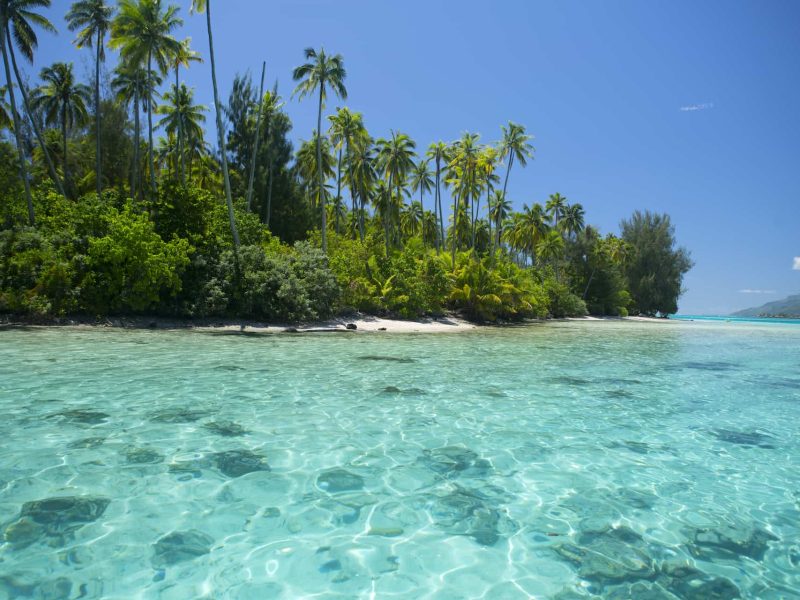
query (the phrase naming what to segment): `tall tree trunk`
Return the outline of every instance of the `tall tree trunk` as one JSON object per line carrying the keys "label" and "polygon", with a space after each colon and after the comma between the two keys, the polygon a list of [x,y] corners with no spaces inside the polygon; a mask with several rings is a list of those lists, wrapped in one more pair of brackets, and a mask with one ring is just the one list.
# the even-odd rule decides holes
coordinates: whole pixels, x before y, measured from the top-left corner
{"label": "tall tree trunk", "polygon": [[67,129],[66,104],[63,104],[61,112],[63,149],[63,169],[65,186],[71,190],[70,182],[68,174],[68,150],[67,146],[68,142]]}
{"label": "tall tree trunk", "polygon": [[46,145],[38,123],[31,111],[29,97],[23,82],[17,65],[12,41],[9,32],[5,32],[10,55],[11,63],[17,83],[21,93],[25,110],[45,159],[51,179],[53,180],[57,190],[61,195],[67,197],[61,180],[58,176],[52,157]]}
{"label": "tall tree trunk", "polygon": [[[21,120],[17,111],[13,85],[6,48],[5,41],[6,36],[2,36],[2,51],[6,77],[14,124],[15,135],[18,153],[20,178],[22,178],[27,202],[29,226],[35,226],[35,216],[30,187],[30,183],[28,179],[26,159],[23,148],[21,132]],[[7,26],[3,11],[0,8],[0,26],[5,27]],[[9,49],[11,46],[9,36]]]}
{"label": "tall tree trunk", "polygon": [[[186,187],[186,172],[183,128],[183,118],[178,118],[178,128],[177,151],[180,157],[180,164],[181,182],[182,186]],[[180,84],[179,75],[179,64],[176,63],[175,74],[175,84],[176,100]]]}
{"label": "tall tree trunk", "polygon": [[274,177],[273,174],[273,167],[271,159],[268,166],[268,180],[269,178],[268,187],[267,199],[266,208],[267,206],[266,215],[266,226],[269,227],[271,218],[271,204],[273,184]]}
{"label": "tall tree trunk", "polygon": [[506,174],[503,190],[503,198],[506,199],[506,194],[508,181],[512,166],[513,166],[514,156],[513,151],[509,155],[509,163]]}
{"label": "tall tree trunk", "polygon": [[213,40],[211,22],[211,0],[208,0],[206,6],[207,25],[213,89],[216,115],[216,122],[218,133],[218,138],[222,161],[224,184],[231,231],[234,242],[235,249],[238,251],[240,243],[238,232],[236,225],[229,174],[227,156],[224,140],[224,135],[218,91],[215,64]]}
{"label": "tall tree trunk", "polygon": [[436,172],[437,200],[439,216],[439,238],[440,246],[444,246],[445,242],[444,226],[443,221],[443,209],[441,199],[441,163],[440,158],[437,157]]}
{"label": "tall tree trunk", "polygon": [[424,248],[425,246],[425,218],[424,211],[423,196],[423,192],[422,185],[420,185],[420,201],[422,217],[421,230],[421,235]]}
{"label": "tall tree trunk", "polygon": [[153,131],[152,117],[153,107],[153,99],[151,96],[153,88],[152,81],[152,72],[151,68],[152,58],[151,50],[148,54],[148,94],[147,103],[148,125],[148,158],[150,174],[151,192],[155,199],[157,188],[155,174]]}
{"label": "tall tree trunk", "polygon": [[102,195],[101,154],[101,118],[100,95],[100,87],[99,83],[100,73],[101,49],[102,39],[100,30],[98,31],[97,40],[95,78],[95,94],[96,128],[96,190],[98,198]]}
{"label": "tall tree trunk", "polygon": [[321,143],[321,124],[323,100],[323,95],[325,82],[323,80],[319,82],[320,90],[318,112],[317,143],[317,159],[318,181],[318,196],[322,214],[322,247],[323,253],[327,254],[327,215],[325,199],[323,191],[323,177],[322,166]]}
{"label": "tall tree trunk", "polygon": [[339,216],[338,209],[340,205],[341,199],[341,172],[343,152],[343,145],[339,150],[338,158],[337,171],[337,192],[335,210],[335,228],[337,235],[339,232]]}
{"label": "tall tree trunk", "polygon": [[260,92],[258,99],[258,108],[257,121],[253,146],[253,152],[251,160],[249,179],[247,193],[247,211],[251,210],[253,190],[256,166],[258,154],[263,107],[264,85],[266,64],[265,60],[262,64],[262,70]]}
{"label": "tall tree trunk", "polygon": [[140,107],[141,99],[136,91],[134,101],[135,140],[134,155],[133,181],[131,197],[134,198],[137,191],[141,201],[141,179],[140,175],[141,159],[140,154],[141,138]]}
{"label": "tall tree trunk", "polygon": [[358,194],[359,200],[359,209],[358,213],[359,223],[359,231],[360,241],[363,243],[365,235],[364,232],[364,208],[365,202],[364,198],[361,193]]}
{"label": "tall tree trunk", "polygon": [[458,235],[458,225],[460,193],[455,193],[455,208],[453,218],[453,229],[452,252],[452,256],[451,260],[453,269],[455,269],[455,260],[457,247]]}

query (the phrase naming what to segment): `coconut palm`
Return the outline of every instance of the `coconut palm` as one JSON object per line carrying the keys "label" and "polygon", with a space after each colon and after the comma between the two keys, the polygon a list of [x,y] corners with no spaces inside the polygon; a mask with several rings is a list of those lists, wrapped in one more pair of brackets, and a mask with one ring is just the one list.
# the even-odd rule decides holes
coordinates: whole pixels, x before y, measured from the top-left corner
{"label": "coconut palm", "polygon": [[567,204],[567,198],[562,196],[559,192],[554,194],[550,195],[546,204],[546,210],[553,220],[553,224],[555,228],[559,228],[559,220],[564,214]]}
{"label": "coconut palm", "polygon": [[[337,188],[336,199],[341,198],[342,176],[343,159],[347,159],[348,165],[353,144],[357,143],[357,138],[364,133],[363,119],[360,113],[353,113],[347,107],[337,109],[337,113],[328,117],[331,124],[329,132],[334,148],[338,151],[337,168]],[[351,188],[351,205],[355,211],[355,198]],[[339,224],[337,219],[335,229],[339,231]]]}
{"label": "coconut palm", "polygon": [[[427,192],[430,193],[434,185],[433,174],[429,167],[430,159],[420,159],[416,164],[412,170],[411,179],[412,192],[419,191],[420,195],[419,204],[424,213],[423,193]],[[423,230],[423,245],[426,239],[424,228]]]}
{"label": "coconut palm", "polygon": [[[341,55],[328,56],[323,49],[318,52],[312,48],[307,48],[304,52],[307,62],[293,70],[293,79],[299,82],[294,92],[301,99],[319,90],[317,131],[322,132],[322,113],[329,88],[341,99],[347,99],[347,91],[344,85],[346,73]],[[323,252],[327,253],[327,214],[324,204],[324,198],[321,197],[322,229],[322,246]],[[321,136],[317,136],[317,163],[322,164]],[[317,171],[319,179],[318,189],[323,190],[323,169],[318,167]]]}
{"label": "coconut palm", "polygon": [[584,219],[585,211],[581,204],[577,203],[567,206],[564,210],[560,227],[560,229],[567,235],[568,239],[573,237],[583,230],[584,226]]}
{"label": "coconut palm", "polygon": [[135,197],[138,190],[141,197],[140,157],[141,139],[140,109],[151,110],[152,106],[151,99],[155,97],[155,91],[154,86],[160,85],[161,79],[157,73],[152,73],[148,76],[147,72],[140,66],[123,63],[117,66],[111,85],[116,94],[117,100],[125,106],[132,105],[134,113],[134,147],[133,168],[131,172],[131,198]]}
{"label": "coconut palm", "polygon": [[546,263],[554,264],[563,257],[564,249],[564,240],[559,231],[551,229],[539,240],[535,247],[536,252],[538,259]]}
{"label": "coconut palm", "polygon": [[[490,200],[494,183],[499,183],[499,177],[495,172],[500,159],[498,149],[492,146],[487,146],[480,153],[477,164],[478,174],[481,184],[486,188],[486,196],[487,210],[490,210]],[[473,240],[472,245],[475,246],[476,223],[480,215],[480,202],[476,199],[473,220]],[[489,226],[491,230],[491,221],[489,221]]]}
{"label": "coconut palm", "polygon": [[[179,47],[171,58],[171,66],[174,70],[175,76],[175,84],[176,88],[180,88],[180,77],[179,73],[181,65],[188,69],[192,62],[202,63],[203,61],[199,53],[191,49],[191,38],[186,38],[181,42]],[[177,139],[178,149],[181,159],[181,183],[186,186],[185,143],[185,139],[184,132],[179,128],[177,132]]]}
{"label": "coconut palm", "polygon": [[[448,166],[448,180],[454,184],[455,202],[453,228],[455,232],[459,232],[459,221],[462,217],[461,203],[464,207],[463,213],[466,217],[466,212],[479,189],[479,183],[477,175],[477,162],[481,149],[478,144],[479,134],[464,133],[460,139],[453,144],[452,150],[449,154],[450,162]],[[461,236],[452,235],[452,242],[451,258],[454,269],[457,244]]]}
{"label": "coconut palm", "polygon": [[100,65],[105,59],[105,46],[104,39],[109,29],[114,9],[106,4],[104,0],[77,0],[72,5],[66,16],[68,26],[71,31],[79,30],[75,43],[78,48],[95,48],[95,113],[96,157],[96,189],[99,197],[102,190],[101,161],[101,140],[100,87]]}
{"label": "coconut palm", "polygon": [[[50,8],[51,0],[0,0],[0,46],[2,50],[6,81],[8,91],[18,155],[20,175],[22,179],[27,202],[29,222],[31,226],[35,226],[35,216],[27,168],[27,160],[25,156],[22,139],[22,122],[17,108],[9,63],[9,56],[14,65],[15,73],[29,117],[30,112],[22,80],[17,69],[14,50],[15,46],[29,62],[33,63],[33,54],[38,45],[38,38],[32,25],[36,25],[47,31],[55,33],[56,29],[48,19],[33,10],[40,8]],[[37,133],[37,138],[48,161],[50,160],[44,141],[35,123],[35,119],[31,119]],[[48,163],[57,186],[61,187],[51,163]]]}
{"label": "coconut palm", "polygon": [[441,199],[441,181],[442,165],[449,162],[447,151],[448,147],[445,142],[440,141],[431,144],[428,149],[426,155],[428,159],[433,161],[435,165],[435,197],[434,204],[435,212],[438,222],[438,232],[436,240],[437,252],[440,250],[440,246],[444,239],[444,230]]}
{"label": "coconut palm", "polygon": [[257,160],[260,138],[264,104],[264,84],[266,72],[266,60],[262,64],[262,71],[260,85],[260,90],[255,109],[257,112],[253,143],[253,150],[251,158],[246,196],[246,202],[247,210],[251,211],[253,189],[255,177],[256,164]]}
{"label": "coconut palm", "polygon": [[271,204],[273,184],[273,163],[274,161],[272,125],[275,117],[279,112],[283,105],[281,98],[278,94],[278,87],[276,82],[273,90],[265,93],[261,105],[262,112],[266,126],[266,132],[267,146],[266,150],[267,160],[267,169],[268,185],[267,194],[266,213],[264,217],[264,223],[269,227],[271,216]]}
{"label": "coconut palm", "polygon": [[155,113],[164,115],[158,126],[164,129],[168,136],[176,140],[173,154],[176,158],[174,162],[176,171],[179,165],[182,172],[185,166],[185,160],[183,144],[178,136],[178,132],[190,143],[203,137],[203,124],[206,120],[204,112],[208,110],[206,106],[194,104],[194,92],[183,83],[180,87],[172,86],[171,90],[162,96],[164,103],[157,108]]}
{"label": "coconut palm", "polygon": [[509,176],[515,160],[524,168],[527,164],[527,159],[532,158],[535,150],[529,142],[534,137],[525,133],[525,127],[509,121],[508,127],[502,126],[503,138],[499,144],[500,156],[503,159],[508,158],[508,163],[505,180],[503,188],[503,194],[506,195]]}
{"label": "coconut palm", "polygon": [[378,179],[374,147],[371,139],[367,138],[354,145],[348,165],[348,184],[353,194],[358,197],[358,207],[359,235],[362,242],[365,236],[364,225],[364,215],[365,207],[375,186]]}
{"label": "coconut palm", "polygon": [[8,86],[2,86],[0,89],[0,129],[9,129],[13,127],[13,120],[11,116],[11,107],[6,100],[6,96],[8,91]]}
{"label": "coconut palm", "polygon": [[83,124],[88,116],[87,105],[90,101],[91,93],[89,87],[76,81],[73,70],[73,63],[58,63],[45,68],[41,71],[40,77],[44,83],[36,90],[32,103],[35,108],[42,111],[47,124],[61,127],[63,150],[63,172],[65,184],[69,187],[68,161],[68,133],[74,126]]}
{"label": "coconut palm", "polygon": [[[414,163],[416,143],[406,134],[393,131],[388,139],[381,138],[376,141],[378,166],[379,170],[386,181],[390,200],[390,204],[401,204],[403,196],[402,191],[408,175],[414,167]],[[394,223],[394,211],[388,213],[389,218],[386,225],[391,240]],[[389,240],[387,240],[387,257],[389,249]]]}
{"label": "coconut palm", "polygon": [[[119,11],[112,24],[111,46],[120,49],[122,59],[130,64],[145,65],[148,76],[152,76],[154,62],[160,74],[167,73],[170,67],[172,58],[180,49],[181,44],[170,33],[184,22],[177,16],[178,8],[174,6],[163,7],[161,0],[120,0]],[[152,110],[148,110],[148,160],[150,168],[150,181],[152,194],[156,194],[156,187],[153,134]],[[152,95],[147,99],[149,107],[155,103]],[[154,87],[151,81],[148,90],[151,94]]]}
{"label": "coconut palm", "polygon": [[[302,141],[296,155],[296,167],[302,181],[310,202],[315,208],[322,206],[325,202],[325,181],[334,175],[334,162],[331,145],[328,138],[324,136],[318,136],[316,130],[311,140]],[[321,181],[323,185],[322,189],[318,186]],[[317,173],[321,165],[322,173]],[[321,150],[317,155],[317,148]],[[317,160],[321,157],[322,161]]]}
{"label": "coconut palm", "polygon": [[494,223],[495,231],[492,240],[492,254],[494,255],[497,247],[500,243],[501,233],[501,224],[505,222],[511,212],[512,206],[510,201],[508,201],[500,190],[494,190],[489,202],[489,219]]}
{"label": "coconut palm", "polygon": [[400,212],[400,224],[402,233],[409,238],[417,235],[423,223],[424,213],[421,203],[413,200],[410,204],[403,206]]}
{"label": "coconut palm", "polygon": [[532,257],[538,256],[538,245],[548,234],[550,230],[547,221],[547,216],[544,207],[539,203],[535,203],[530,207],[524,205],[522,216],[522,221],[524,240],[524,245],[523,250]]}

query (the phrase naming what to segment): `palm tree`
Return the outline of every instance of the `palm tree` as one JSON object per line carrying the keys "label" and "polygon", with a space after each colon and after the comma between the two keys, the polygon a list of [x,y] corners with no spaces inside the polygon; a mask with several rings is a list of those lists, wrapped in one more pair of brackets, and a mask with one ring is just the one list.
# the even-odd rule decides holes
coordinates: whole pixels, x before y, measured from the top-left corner
{"label": "palm tree", "polygon": [[[564,241],[560,233],[555,230],[550,230],[535,246],[537,257],[544,262],[553,264],[557,261],[562,258],[564,250]],[[557,275],[558,278],[558,270]]]}
{"label": "palm tree", "polygon": [[[27,169],[27,162],[22,141],[22,123],[17,109],[9,62],[9,55],[15,67],[15,72],[26,105],[28,104],[24,89],[16,64],[14,53],[14,45],[32,64],[34,51],[38,45],[38,40],[32,24],[37,25],[50,32],[56,32],[55,28],[46,17],[32,11],[37,8],[49,8],[51,0],[0,0],[0,44],[2,52],[18,154],[20,176],[22,177],[27,202],[29,225],[35,226],[35,216]],[[48,160],[49,158],[44,141],[34,123],[38,139]],[[54,176],[56,183],[60,187],[57,176]],[[51,164],[51,173],[55,175]]]}
{"label": "palm tree", "polygon": [[80,30],[75,43],[78,48],[91,48],[95,46],[96,53],[95,60],[95,98],[96,170],[96,189],[99,197],[102,190],[101,163],[101,140],[100,136],[101,126],[100,101],[100,65],[105,59],[105,51],[104,38],[109,28],[114,9],[106,5],[104,0],[77,0],[72,5],[66,17],[70,31]]}
{"label": "palm tree", "polygon": [[55,63],[51,66],[43,69],[40,76],[44,84],[37,89],[33,101],[33,106],[43,111],[46,123],[50,125],[60,125],[61,129],[63,146],[63,171],[65,184],[69,187],[68,164],[68,132],[73,126],[82,124],[86,120],[88,113],[86,106],[90,101],[91,93],[88,86],[76,82],[72,63]]}
{"label": "palm tree", "polygon": [[508,201],[500,190],[495,190],[489,201],[489,219],[494,222],[495,230],[495,234],[492,239],[492,255],[494,255],[496,250],[500,243],[501,233],[501,225],[508,217],[511,212],[512,206],[510,201]]}
{"label": "palm tree", "polygon": [[570,238],[576,235],[582,231],[584,227],[584,216],[585,212],[581,204],[577,203],[567,206],[564,210],[561,225],[561,230]]}
{"label": "palm tree", "polygon": [[13,127],[13,120],[11,116],[11,109],[10,104],[7,103],[6,98],[8,90],[8,86],[2,86],[0,89],[0,129],[9,129]]}
{"label": "palm tree", "polygon": [[[175,76],[175,84],[176,88],[180,88],[180,80],[179,71],[181,66],[188,68],[192,62],[203,62],[202,58],[199,53],[191,49],[191,38],[186,38],[181,42],[179,47],[171,58],[171,67],[174,68]],[[186,186],[186,177],[184,133],[180,128],[177,132],[178,149],[181,159],[181,177],[182,185]]]}
{"label": "palm tree", "polygon": [[[163,9],[161,0],[120,0],[119,12],[112,25],[111,47],[120,48],[122,59],[128,63],[138,65],[145,64],[147,76],[152,77],[154,62],[160,73],[167,73],[171,65],[171,59],[180,49],[181,44],[170,33],[184,22],[177,16],[178,8],[173,5]],[[154,156],[152,110],[148,110],[148,153],[150,168],[151,193],[156,194]],[[154,97],[147,98],[149,107],[154,104]],[[154,88],[152,80],[147,87],[150,93]]]}
{"label": "palm tree", "polygon": [[[361,114],[351,112],[347,107],[337,109],[337,113],[328,117],[331,124],[329,132],[334,147],[338,150],[337,171],[337,189],[336,198],[341,199],[343,157],[349,163],[351,148],[358,136],[362,134],[364,130],[363,122]],[[351,203],[355,211],[355,199],[351,188]],[[337,211],[336,230],[338,234],[339,227]]]}
{"label": "palm tree", "polygon": [[[492,146],[488,146],[482,150],[479,156],[477,166],[481,183],[486,187],[486,196],[487,210],[490,210],[490,200],[493,188],[493,184],[499,183],[499,176],[495,174],[496,167],[499,161],[499,150]],[[480,212],[480,203],[478,199],[475,203],[475,210],[473,218],[473,240],[472,245],[475,246],[476,225]],[[491,235],[491,219],[489,222],[490,233]]]}
{"label": "palm tree", "polygon": [[264,104],[264,84],[266,72],[266,60],[262,64],[262,70],[259,95],[257,101],[257,108],[256,127],[254,132],[253,149],[251,160],[246,197],[246,202],[247,210],[251,211],[253,188],[254,184],[257,158],[259,145]]}
{"label": "palm tree", "polygon": [[545,208],[539,203],[534,203],[530,208],[526,204],[523,209],[522,218],[524,241],[523,251],[533,257],[538,255],[538,245],[549,233],[549,227],[547,223]]}
{"label": "palm tree", "polygon": [[546,209],[553,219],[555,228],[559,228],[559,220],[563,215],[567,206],[567,198],[562,196],[559,192],[554,194],[550,195],[546,205]]}
{"label": "palm tree", "polygon": [[267,171],[268,183],[266,209],[266,214],[264,217],[264,222],[269,228],[271,216],[271,203],[274,177],[273,176],[273,139],[272,126],[273,120],[283,106],[281,98],[278,94],[278,87],[276,82],[272,91],[266,92],[263,97],[261,109],[263,113],[266,124],[266,131],[267,147],[266,151],[267,159]]}
{"label": "palm tree", "polygon": [[[293,74],[293,79],[299,82],[294,92],[300,99],[319,90],[317,132],[322,132],[322,114],[328,86],[340,99],[347,99],[347,91],[344,85],[346,74],[342,56],[338,54],[330,57],[322,49],[318,52],[311,48],[306,48],[305,53],[306,63],[294,69]],[[320,193],[322,220],[322,251],[327,254],[327,213],[325,208],[324,197]],[[317,157],[318,165],[322,164],[321,133],[317,138]],[[323,169],[318,166],[317,171],[319,179],[318,188],[320,192],[324,189],[323,179]]]}
{"label": "palm tree", "polygon": [[131,174],[131,198],[135,197],[138,189],[141,197],[140,170],[140,151],[141,143],[140,108],[144,107],[148,111],[153,109],[150,99],[155,96],[155,91],[152,86],[160,85],[161,79],[156,73],[148,75],[142,67],[123,63],[119,65],[115,71],[115,76],[112,80],[111,85],[117,96],[117,100],[125,106],[132,105],[134,112],[134,149],[133,168]]}
{"label": "palm tree", "polygon": [[[334,162],[331,145],[327,137],[317,135],[315,130],[312,140],[302,142],[296,154],[296,165],[298,173],[302,179],[311,204],[315,208],[324,204],[325,181],[334,175]],[[323,188],[318,187],[320,182],[324,183]],[[321,174],[317,172],[321,166],[322,170]],[[317,148],[320,148],[320,154],[317,154]],[[321,155],[322,161],[317,161]]]}
{"label": "palm tree", "polygon": [[400,214],[400,223],[402,233],[408,238],[415,236],[422,226],[424,217],[424,212],[421,202],[413,201],[408,205],[404,205]]}
{"label": "palm tree", "polygon": [[358,197],[358,216],[360,241],[364,241],[365,234],[364,227],[364,210],[372,191],[376,184],[378,177],[375,166],[376,162],[372,140],[367,138],[354,146],[348,165],[348,184],[353,194]]}
{"label": "palm tree", "polygon": [[[416,143],[406,134],[392,131],[391,137],[387,139],[381,138],[376,141],[378,152],[378,166],[386,180],[390,202],[390,204],[402,203],[402,188],[409,173],[414,167],[414,162]],[[388,212],[389,218],[386,223],[387,233],[392,234],[394,212]],[[390,239],[386,239],[386,247],[388,256]],[[396,190],[396,196],[392,199],[392,193]]]}
{"label": "palm tree", "polygon": [[207,110],[206,106],[193,104],[194,93],[183,83],[180,87],[173,86],[171,90],[163,95],[164,104],[157,108],[156,112],[164,116],[159,123],[158,127],[163,127],[169,137],[178,140],[174,149],[176,158],[175,163],[176,171],[179,164],[183,170],[185,164],[184,148],[177,136],[179,131],[191,143],[196,140],[202,140],[203,134],[203,124],[207,118],[203,113]]}
{"label": "palm tree", "polygon": [[441,199],[441,181],[442,163],[450,162],[447,155],[448,146],[445,142],[439,141],[430,145],[426,154],[427,158],[435,163],[435,194],[434,207],[438,223],[438,232],[436,241],[437,253],[440,249],[440,246],[444,239],[444,229]]}
{"label": "palm tree", "polygon": [[504,160],[507,156],[509,160],[503,189],[503,195],[506,195],[509,177],[515,158],[523,168],[527,165],[527,159],[532,157],[535,150],[529,142],[534,137],[526,133],[524,126],[509,121],[508,127],[502,126],[503,138],[500,143],[500,157]]}
{"label": "palm tree", "polygon": [[[412,192],[419,190],[420,194],[420,207],[424,213],[423,193],[431,191],[434,184],[433,175],[429,166],[430,159],[420,159],[412,170],[412,177],[411,182],[412,188]],[[423,228],[423,245],[425,241],[425,232]]]}
{"label": "palm tree", "polygon": [[[448,166],[448,178],[455,186],[455,204],[453,216],[453,232],[459,232],[459,220],[463,214],[459,205],[463,202],[465,214],[469,208],[479,185],[477,174],[477,162],[480,151],[478,143],[479,134],[464,133],[461,139],[454,143],[450,157],[451,161]],[[455,257],[459,235],[452,235],[452,264],[455,269]]]}

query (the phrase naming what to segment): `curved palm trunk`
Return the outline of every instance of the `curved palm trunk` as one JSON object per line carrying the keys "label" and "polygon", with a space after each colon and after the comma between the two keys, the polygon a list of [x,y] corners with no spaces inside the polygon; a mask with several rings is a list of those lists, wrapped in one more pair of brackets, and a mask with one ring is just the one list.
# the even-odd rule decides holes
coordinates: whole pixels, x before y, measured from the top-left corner
{"label": "curved palm trunk", "polygon": [[21,93],[25,110],[45,159],[51,179],[53,180],[57,190],[62,196],[66,196],[63,185],[58,175],[52,158],[46,146],[39,126],[30,109],[30,102],[17,65],[13,46],[9,32],[6,32],[6,38],[9,46],[11,63],[12,68]]}
{"label": "curved palm trunk", "polygon": [[97,40],[95,78],[95,89],[96,133],[96,191],[99,198],[102,192],[101,157],[101,118],[100,95],[100,88],[99,83],[100,71],[101,49],[102,40],[100,31],[98,31]]}
{"label": "curved palm trunk", "polygon": [[225,149],[224,138],[216,74],[212,31],[211,22],[211,0],[208,0],[206,7],[207,25],[212,76],[212,80],[219,145],[222,161],[224,184],[231,231],[234,242],[235,249],[238,250],[240,242],[235,220],[228,167],[227,156]]}
{"label": "curved palm trunk", "polygon": [[267,227],[269,227],[271,218],[271,205],[273,182],[273,165],[270,159],[268,170],[268,179],[269,177],[266,209],[266,218],[265,223]]}
{"label": "curved palm trunk", "polygon": [[157,190],[155,174],[153,131],[152,117],[153,105],[153,99],[151,96],[153,88],[152,81],[152,72],[151,68],[152,58],[152,52],[148,52],[148,96],[147,100],[148,126],[148,158],[150,174],[151,192],[155,198]]}
{"label": "curved palm trunk", "polygon": [[140,99],[137,91],[134,98],[134,113],[135,135],[134,160],[134,164],[132,176],[132,185],[131,194],[132,200],[138,190],[141,200],[141,194],[140,171],[141,159],[140,155],[141,137],[140,128],[141,130],[140,117]]}
{"label": "curved palm trunk", "polygon": [[460,205],[460,194],[456,192],[455,197],[456,197],[455,208],[453,218],[453,230],[452,251],[452,255],[451,260],[453,269],[455,269],[455,260],[457,247],[458,235],[458,221]]}
{"label": "curved palm trunk", "polygon": [[[35,215],[27,172],[27,168],[26,161],[23,149],[21,134],[21,120],[17,111],[6,48],[5,41],[6,36],[2,36],[1,42],[4,65],[14,123],[15,135],[18,153],[20,175],[23,181],[27,201],[29,224],[31,227],[35,226]],[[0,23],[5,23],[5,18],[4,14],[0,13]]]}
{"label": "curved palm trunk", "polygon": [[[185,188],[186,184],[186,174],[185,153],[183,135],[183,118],[178,118],[178,129],[177,133],[178,137],[177,142],[177,151],[180,157],[180,163],[181,183]],[[175,74],[175,81],[176,99],[178,94],[179,84],[179,65],[176,63]]]}
{"label": "curved palm trunk", "polygon": [[247,211],[251,210],[253,190],[256,166],[260,137],[260,133],[263,109],[264,83],[265,76],[266,62],[263,62],[262,67],[261,83],[260,88],[260,94],[258,98],[258,109],[257,120],[253,150],[253,154],[251,158],[250,172],[249,177],[247,193]]}
{"label": "curved palm trunk", "polygon": [[365,195],[359,194],[359,210],[358,216],[359,220],[359,231],[360,241],[363,242],[365,237],[364,228],[364,217]]}
{"label": "curved palm trunk", "polygon": [[318,197],[321,208],[322,216],[322,250],[327,255],[327,215],[325,197],[323,191],[323,177],[322,168],[321,145],[321,123],[323,100],[323,95],[325,82],[324,80],[319,83],[320,88],[318,112],[317,143],[316,141],[317,152],[318,188]]}
{"label": "curved palm trunk", "polygon": [[424,214],[423,193],[423,189],[421,184],[420,187],[420,201],[422,216],[421,235],[424,248],[426,246],[425,241],[425,218]]}
{"label": "curved palm trunk", "polygon": [[441,159],[437,156],[436,165],[436,176],[437,198],[439,221],[438,231],[439,237],[437,251],[439,251],[441,246],[443,246],[445,241],[443,218],[443,209],[441,201]]}
{"label": "curved palm trunk", "polygon": [[506,196],[507,186],[514,159],[514,155],[512,151],[509,156],[509,163],[506,174],[503,190],[503,197],[505,200]]}

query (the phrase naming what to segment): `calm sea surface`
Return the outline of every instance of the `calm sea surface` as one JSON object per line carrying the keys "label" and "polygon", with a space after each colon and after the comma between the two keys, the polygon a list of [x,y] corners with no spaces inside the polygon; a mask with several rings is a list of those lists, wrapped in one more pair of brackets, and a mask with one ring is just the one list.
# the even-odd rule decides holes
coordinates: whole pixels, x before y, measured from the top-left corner
{"label": "calm sea surface", "polygon": [[207,333],[53,329],[0,331],[0,598],[52,599],[471,598],[800,599],[800,326],[724,323],[566,322],[442,335],[224,335]]}

